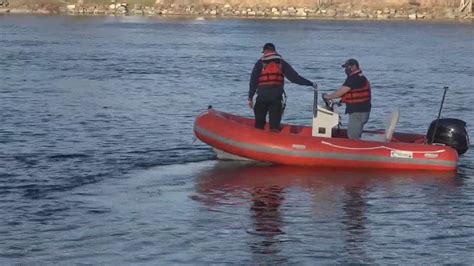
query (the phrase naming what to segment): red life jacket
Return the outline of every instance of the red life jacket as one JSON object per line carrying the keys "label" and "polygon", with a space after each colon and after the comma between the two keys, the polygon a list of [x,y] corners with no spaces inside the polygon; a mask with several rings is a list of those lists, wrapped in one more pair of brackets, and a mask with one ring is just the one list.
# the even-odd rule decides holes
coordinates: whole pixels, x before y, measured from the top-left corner
{"label": "red life jacket", "polygon": [[[370,82],[364,77],[365,81],[361,88],[351,88],[351,89],[348,93],[344,94],[341,98],[341,102],[348,104],[363,103],[369,103],[371,99],[371,91]],[[360,70],[358,70],[350,74],[350,76],[354,75],[358,75],[363,77]]]}
{"label": "red life jacket", "polygon": [[268,52],[261,58],[263,65],[258,81],[258,86],[260,87],[264,86],[279,87],[283,86],[284,82],[284,75],[282,71],[282,67],[281,63],[282,57],[275,52]]}

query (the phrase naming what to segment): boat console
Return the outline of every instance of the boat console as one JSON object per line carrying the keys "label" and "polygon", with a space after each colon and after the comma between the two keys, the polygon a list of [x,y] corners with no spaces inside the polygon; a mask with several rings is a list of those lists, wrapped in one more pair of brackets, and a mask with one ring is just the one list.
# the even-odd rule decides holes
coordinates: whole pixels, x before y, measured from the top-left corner
{"label": "boat console", "polygon": [[324,104],[325,102],[325,107],[322,107],[317,104],[318,96],[318,92],[316,88],[314,91],[313,113],[312,132],[312,136],[318,137],[322,137],[331,138],[332,136],[332,130],[335,126],[339,125],[340,116],[334,109],[334,101],[328,101],[323,98]]}

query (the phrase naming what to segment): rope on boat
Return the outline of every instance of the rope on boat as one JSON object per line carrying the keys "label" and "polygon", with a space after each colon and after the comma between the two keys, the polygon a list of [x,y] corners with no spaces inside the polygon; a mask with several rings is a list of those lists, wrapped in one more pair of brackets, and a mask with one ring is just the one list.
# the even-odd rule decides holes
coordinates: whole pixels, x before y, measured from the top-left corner
{"label": "rope on boat", "polygon": [[413,151],[396,149],[385,146],[381,146],[362,148],[357,148],[341,146],[330,143],[330,142],[323,141],[320,143],[325,144],[334,147],[343,149],[352,150],[368,150],[383,149],[387,149],[393,151],[409,152],[414,153],[440,153],[445,152],[445,149],[438,150],[434,151]]}

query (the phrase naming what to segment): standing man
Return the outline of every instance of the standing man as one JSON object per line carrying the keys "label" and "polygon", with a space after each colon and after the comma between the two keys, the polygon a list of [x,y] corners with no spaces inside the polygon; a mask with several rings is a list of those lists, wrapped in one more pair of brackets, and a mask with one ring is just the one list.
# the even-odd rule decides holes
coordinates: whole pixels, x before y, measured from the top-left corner
{"label": "standing man", "polygon": [[[250,108],[253,108],[255,116],[255,127],[259,129],[264,129],[266,122],[266,115],[269,114],[269,118],[270,130],[276,132],[280,132],[280,125],[282,114],[282,105],[284,90],[284,79],[285,77],[292,82],[301,85],[312,86],[316,86],[316,84],[300,76],[276,51],[275,45],[271,43],[266,43],[263,48],[263,57],[256,62],[252,72],[249,85],[248,104]],[[257,93],[255,106],[253,100],[253,96]]]}
{"label": "standing man", "polygon": [[331,99],[341,98],[341,102],[346,103],[346,109],[345,113],[349,114],[349,118],[347,130],[348,138],[356,140],[360,139],[363,129],[369,118],[371,107],[371,90],[370,83],[359,68],[359,64],[357,60],[353,59],[348,59],[342,66],[345,70],[347,77],[342,86],[334,92],[330,94],[323,94],[323,98],[327,100],[333,100]]}

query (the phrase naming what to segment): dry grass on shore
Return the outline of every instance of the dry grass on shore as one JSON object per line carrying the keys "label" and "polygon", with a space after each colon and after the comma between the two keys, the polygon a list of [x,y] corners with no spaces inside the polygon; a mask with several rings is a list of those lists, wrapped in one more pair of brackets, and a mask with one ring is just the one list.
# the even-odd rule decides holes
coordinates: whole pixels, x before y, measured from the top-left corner
{"label": "dry grass on shore", "polygon": [[[116,0],[115,3],[127,3],[132,6],[133,6],[136,4],[142,6],[154,6],[156,1],[157,0]],[[84,0],[84,5],[108,5],[112,4],[112,1],[110,0]],[[70,2],[74,3],[77,1],[71,1]]]}
{"label": "dry grass on shore", "polygon": [[[75,0],[71,0],[67,1],[61,0],[10,0],[9,3],[10,3],[9,8],[25,8],[34,10],[37,9],[56,10],[65,4],[75,4],[78,2]],[[156,0],[125,0],[123,1],[117,0],[114,2],[119,3],[123,2],[128,4],[133,7],[135,4],[141,6],[154,6]],[[84,5],[89,6],[100,5],[107,6],[113,3],[111,0],[84,0]]]}
{"label": "dry grass on shore", "polygon": [[[154,6],[156,1],[157,0],[116,0],[115,3],[126,3],[130,5],[134,5],[135,4],[145,6]],[[84,0],[84,4],[89,5],[108,5],[112,4],[112,1],[108,0]]]}
{"label": "dry grass on shore", "polygon": [[9,3],[9,7],[12,8],[26,8],[32,10],[43,9],[51,11],[58,10],[61,5],[62,7],[63,3],[63,2],[59,0],[10,0]]}

